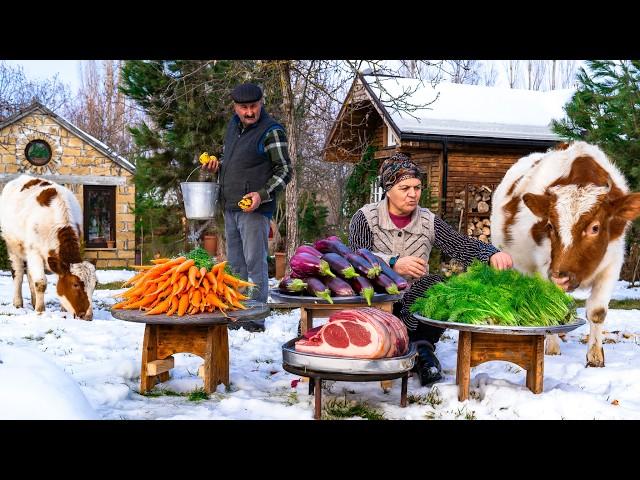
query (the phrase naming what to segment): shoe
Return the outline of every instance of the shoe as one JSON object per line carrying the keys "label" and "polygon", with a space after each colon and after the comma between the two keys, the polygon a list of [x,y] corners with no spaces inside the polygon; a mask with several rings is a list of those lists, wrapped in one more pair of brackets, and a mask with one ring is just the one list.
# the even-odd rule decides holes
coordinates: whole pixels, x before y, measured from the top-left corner
{"label": "shoe", "polygon": [[421,386],[426,386],[442,379],[442,369],[440,363],[435,354],[435,349],[432,343],[425,340],[422,340],[415,342],[417,348],[418,358],[416,363],[417,365],[417,372],[420,379]]}

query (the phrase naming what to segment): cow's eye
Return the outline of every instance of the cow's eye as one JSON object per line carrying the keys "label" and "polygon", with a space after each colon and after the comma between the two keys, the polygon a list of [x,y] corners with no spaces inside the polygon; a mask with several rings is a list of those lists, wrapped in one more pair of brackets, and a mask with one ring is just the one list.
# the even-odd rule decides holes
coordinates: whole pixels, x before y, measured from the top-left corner
{"label": "cow's eye", "polygon": [[599,231],[599,225],[593,225],[591,228],[591,234],[597,234]]}

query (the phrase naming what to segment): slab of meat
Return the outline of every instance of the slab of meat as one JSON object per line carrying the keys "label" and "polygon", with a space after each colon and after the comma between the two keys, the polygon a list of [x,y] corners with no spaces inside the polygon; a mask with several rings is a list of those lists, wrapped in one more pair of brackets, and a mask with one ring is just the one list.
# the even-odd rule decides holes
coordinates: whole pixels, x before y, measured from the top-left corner
{"label": "slab of meat", "polygon": [[297,351],[322,355],[370,359],[400,356],[406,353],[408,345],[408,337],[406,328],[402,322],[393,315],[374,308],[367,307],[360,309],[348,309],[337,312],[330,317],[328,323],[313,332],[309,331],[304,338],[296,342],[295,347]]}

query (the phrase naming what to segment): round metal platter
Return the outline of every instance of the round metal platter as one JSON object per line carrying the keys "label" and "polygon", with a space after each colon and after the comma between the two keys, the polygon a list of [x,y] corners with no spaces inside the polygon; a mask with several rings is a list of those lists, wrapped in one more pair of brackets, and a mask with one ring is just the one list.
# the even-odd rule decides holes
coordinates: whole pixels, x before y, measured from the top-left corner
{"label": "round metal platter", "polygon": [[[277,300],[283,303],[295,303],[324,304],[329,305],[329,302],[318,297],[312,296],[286,295],[281,293],[275,289],[269,290],[269,295],[275,300]],[[362,296],[331,297],[331,298],[335,304],[366,304],[367,302]],[[392,295],[375,293],[372,299],[372,304],[375,303],[395,301],[402,299],[402,294]]]}
{"label": "round metal platter", "polygon": [[375,359],[366,359],[331,356],[317,355],[304,352],[297,352],[295,349],[295,342],[303,337],[299,337],[291,340],[282,346],[283,364],[285,364],[315,372],[329,372],[349,374],[389,374],[400,373],[408,371],[414,366],[416,354],[415,346],[411,344],[408,353],[399,357]]}
{"label": "round metal platter", "polygon": [[169,316],[163,314],[155,315],[145,315],[145,312],[138,310],[111,310],[111,315],[115,318],[122,320],[150,324],[157,324],[178,325],[185,324],[192,325],[196,324],[207,325],[225,324],[238,322],[241,325],[243,320],[250,320],[263,319],[269,315],[270,309],[266,304],[250,300],[245,302],[246,310],[238,310],[227,312],[228,318],[218,311],[211,313],[186,314],[181,317],[175,315]]}
{"label": "round metal platter", "polygon": [[446,321],[435,320],[424,317],[417,314],[412,315],[420,321],[429,325],[447,329],[453,329],[474,332],[494,334],[519,335],[539,335],[565,333],[573,330],[585,324],[585,320],[581,318],[577,318],[573,322],[563,325],[537,327],[515,326],[485,325],[476,325]]}

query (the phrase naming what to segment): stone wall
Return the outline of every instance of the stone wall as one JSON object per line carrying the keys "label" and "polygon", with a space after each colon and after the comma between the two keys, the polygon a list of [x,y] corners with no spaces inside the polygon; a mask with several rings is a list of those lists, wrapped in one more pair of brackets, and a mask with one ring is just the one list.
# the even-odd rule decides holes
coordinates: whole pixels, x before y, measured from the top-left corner
{"label": "stone wall", "polygon": [[[87,260],[97,260],[97,268],[133,266],[135,259],[135,217],[133,211],[135,203],[135,185],[133,181],[133,174],[99,151],[90,144],[57,122],[50,116],[42,113],[34,112],[0,130],[0,188],[5,183],[21,173],[37,176],[44,176],[63,185],[72,191],[83,208],[83,185],[114,185],[116,189],[116,244],[114,249],[85,249],[84,255]],[[27,144],[34,140],[44,140],[50,145],[52,152],[52,159],[45,166],[33,166],[25,157],[24,151]]]}

